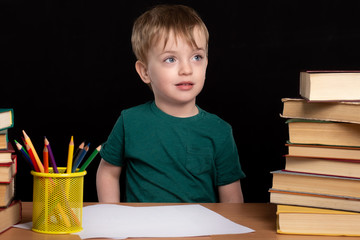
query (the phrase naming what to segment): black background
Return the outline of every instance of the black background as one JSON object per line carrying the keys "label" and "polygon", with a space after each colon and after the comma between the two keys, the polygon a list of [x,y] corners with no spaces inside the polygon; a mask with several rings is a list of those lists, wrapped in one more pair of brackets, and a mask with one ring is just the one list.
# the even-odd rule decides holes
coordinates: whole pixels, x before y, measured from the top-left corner
{"label": "black background", "polygon": [[[210,33],[209,62],[205,86],[197,101],[200,107],[221,117],[232,125],[243,168],[248,177],[241,181],[246,202],[268,202],[272,178],[270,172],[284,167],[285,143],[288,137],[285,121],[278,116],[282,109],[281,97],[299,97],[299,72],[304,69],[360,69],[360,2],[356,1],[163,1],[136,0],[130,1],[16,1],[1,1],[0,10],[0,108],[14,108],[16,126],[8,131],[10,140],[16,139],[21,142],[21,130],[26,130],[38,152],[42,152],[44,135],[50,140],[58,166],[66,166],[67,150],[71,135],[75,137],[75,147],[84,140],[91,142],[90,151],[105,141],[122,109],[134,106],[152,99],[152,93],[137,75],[134,68],[135,58],[132,53],[130,41],[132,22],[145,10],[158,3],[181,3],[195,8],[206,23]],[[17,198],[26,201],[32,201],[32,177],[23,159],[19,158],[18,171],[16,182]],[[88,168],[88,173],[85,179],[84,201],[96,201],[95,175],[99,159],[99,155]]]}

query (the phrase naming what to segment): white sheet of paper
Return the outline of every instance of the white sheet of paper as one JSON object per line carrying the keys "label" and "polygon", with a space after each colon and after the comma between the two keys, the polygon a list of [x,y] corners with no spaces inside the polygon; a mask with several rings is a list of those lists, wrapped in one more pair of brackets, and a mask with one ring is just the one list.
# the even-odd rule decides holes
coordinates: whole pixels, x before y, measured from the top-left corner
{"label": "white sheet of paper", "polygon": [[[89,206],[83,208],[83,220],[82,225],[84,230],[78,233],[81,239],[94,238],[105,238],[124,239],[130,237],[181,237],[202,236],[224,234],[238,234],[254,232],[254,230],[233,222],[217,213],[197,204],[191,205],[158,206],[154,207],[132,207],[113,204],[98,204]],[[31,229],[33,223],[18,224],[13,227]]]}
{"label": "white sheet of paper", "polygon": [[77,234],[83,239],[101,237],[120,239],[131,237],[180,237],[201,236],[223,234],[237,234],[253,232],[254,230],[235,223],[212,211],[200,205],[182,205],[168,206],[146,207],[131,207],[119,205],[107,204],[100,204],[84,207],[83,212],[83,231]]}
{"label": "white sheet of paper", "polygon": [[28,222],[26,223],[22,223],[14,225],[13,227],[24,229],[30,229],[31,231],[32,227],[32,222]]}

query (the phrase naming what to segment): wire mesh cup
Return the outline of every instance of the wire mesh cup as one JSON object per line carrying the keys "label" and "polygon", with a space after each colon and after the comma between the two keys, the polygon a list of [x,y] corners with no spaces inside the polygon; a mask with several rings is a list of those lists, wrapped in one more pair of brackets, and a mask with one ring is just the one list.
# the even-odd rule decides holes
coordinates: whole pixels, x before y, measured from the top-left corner
{"label": "wire mesh cup", "polygon": [[49,167],[49,173],[43,173],[31,171],[34,180],[33,183],[33,218],[32,216],[33,225],[32,230],[38,232],[52,234],[65,234],[78,232],[82,230],[82,217],[84,176],[86,175],[86,171],[73,173],[65,173],[67,168],[58,168],[59,173],[53,173],[53,169]]}

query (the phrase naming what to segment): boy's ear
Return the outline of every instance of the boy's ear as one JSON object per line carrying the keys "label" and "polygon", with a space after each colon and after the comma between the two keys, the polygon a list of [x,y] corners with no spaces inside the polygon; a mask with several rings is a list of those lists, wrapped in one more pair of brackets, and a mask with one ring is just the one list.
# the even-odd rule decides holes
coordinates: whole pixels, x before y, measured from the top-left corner
{"label": "boy's ear", "polygon": [[136,60],[135,67],[137,72],[144,83],[149,84],[150,84],[150,79],[148,74],[146,65],[142,62],[138,60],[137,62]]}

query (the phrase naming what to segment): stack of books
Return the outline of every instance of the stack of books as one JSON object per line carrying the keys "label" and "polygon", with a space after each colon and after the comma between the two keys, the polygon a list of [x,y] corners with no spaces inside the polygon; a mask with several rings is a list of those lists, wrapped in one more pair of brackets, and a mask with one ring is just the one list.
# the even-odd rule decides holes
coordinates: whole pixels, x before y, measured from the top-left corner
{"label": "stack of books", "polygon": [[21,220],[21,201],[14,201],[15,189],[15,178],[17,171],[17,156],[11,143],[8,138],[8,130],[14,126],[14,116],[13,109],[0,109],[0,233],[4,231]]}
{"label": "stack of books", "polygon": [[303,98],[295,99],[286,98],[282,99],[283,107],[282,117],[288,118],[287,122],[289,133],[288,152],[285,156],[285,169],[273,172],[273,184],[270,190],[270,202],[278,204],[278,232],[292,234],[341,235],[360,236],[360,85],[360,72],[351,71],[347,72],[323,72],[308,71],[300,73],[300,94]]}

